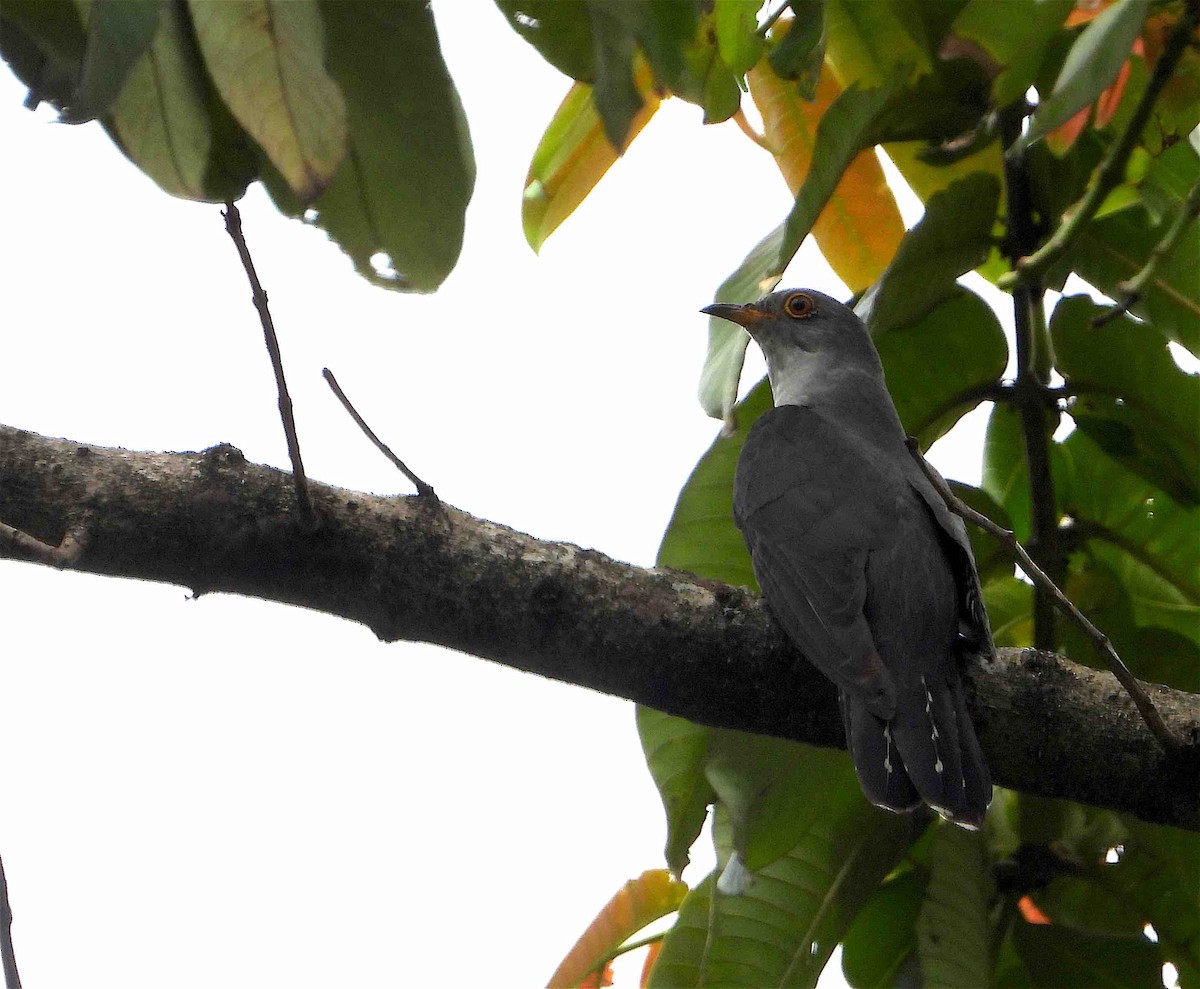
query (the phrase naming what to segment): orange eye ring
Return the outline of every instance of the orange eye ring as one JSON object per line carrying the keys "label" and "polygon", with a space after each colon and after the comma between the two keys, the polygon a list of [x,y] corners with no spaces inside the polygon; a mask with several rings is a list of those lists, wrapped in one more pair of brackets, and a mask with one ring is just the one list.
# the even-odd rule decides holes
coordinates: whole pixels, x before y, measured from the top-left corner
{"label": "orange eye ring", "polygon": [[813,314],[816,307],[814,299],[805,292],[796,292],[787,297],[783,305],[784,312],[791,317],[798,319],[807,318]]}

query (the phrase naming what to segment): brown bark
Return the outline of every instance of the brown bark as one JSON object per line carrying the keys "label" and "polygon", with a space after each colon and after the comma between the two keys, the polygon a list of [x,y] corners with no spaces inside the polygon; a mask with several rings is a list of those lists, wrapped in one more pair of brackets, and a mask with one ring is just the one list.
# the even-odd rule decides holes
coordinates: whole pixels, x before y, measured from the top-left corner
{"label": "brown bark", "polygon": [[[0,537],[0,555],[93,572],[185,585],[198,594],[221,591],[308,607],[363,623],[384,640],[426,640],[507,665],[629,699],[708,725],[740,729],[827,746],[844,744],[833,688],[792,650],[756,595],[680,572],[634,567],[570,544],[547,542],[417,496],[384,498],[312,482],[310,491],[319,526],[312,532],[297,524],[290,474],[246,462],[237,449],[222,445],[200,453],[142,453],[88,446],[0,426],[0,521],[54,548],[69,536],[70,552],[32,552],[29,543]],[[1147,687],[1168,725],[1191,744],[1179,754],[1163,753],[1114,677],[1034,650],[1002,650],[995,663],[968,672],[977,724],[996,782],[1009,787],[1127,812],[1143,819],[1200,832],[1200,697],[1162,687]]]}

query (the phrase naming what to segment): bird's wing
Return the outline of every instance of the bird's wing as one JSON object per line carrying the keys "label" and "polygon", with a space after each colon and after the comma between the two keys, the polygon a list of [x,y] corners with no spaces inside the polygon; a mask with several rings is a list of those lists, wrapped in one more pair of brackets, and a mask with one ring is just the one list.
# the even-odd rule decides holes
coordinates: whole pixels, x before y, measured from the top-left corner
{"label": "bird's wing", "polygon": [[904,471],[909,483],[929,509],[940,533],[957,581],[960,613],[959,632],[962,643],[971,651],[989,658],[994,652],[990,625],[982,600],[982,588],[964,521],[951,511],[914,458],[908,458]]}
{"label": "bird's wing", "polygon": [[810,409],[783,405],[761,416],[750,431],[739,460],[734,493],[734,516],[750,550],[754,570],[769,607],[801,652],[841,688],[862,699],[876,717],[891,718],[895,707],[895,684],[880,658],[864,613],[867,557],[880,530],[887,525],[889,488],[875,467],[843,430]]}

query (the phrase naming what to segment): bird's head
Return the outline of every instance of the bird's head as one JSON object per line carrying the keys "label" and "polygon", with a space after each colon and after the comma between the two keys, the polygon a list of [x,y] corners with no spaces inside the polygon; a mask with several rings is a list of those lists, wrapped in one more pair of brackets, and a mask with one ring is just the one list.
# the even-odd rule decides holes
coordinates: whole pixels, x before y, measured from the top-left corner
{"label": "bird's head", "polygon": [[763,350],[777,404],[808,404],[822,391],[837,389],[841,378],[864,373],[881,379],[882,373],[878,357],[865,325],[851,309],[828,295],[810,289],[790,289],[772,293],[754,302],[740,305],[718,303],[705,307],[701,312],[734,322],[746,329]]}

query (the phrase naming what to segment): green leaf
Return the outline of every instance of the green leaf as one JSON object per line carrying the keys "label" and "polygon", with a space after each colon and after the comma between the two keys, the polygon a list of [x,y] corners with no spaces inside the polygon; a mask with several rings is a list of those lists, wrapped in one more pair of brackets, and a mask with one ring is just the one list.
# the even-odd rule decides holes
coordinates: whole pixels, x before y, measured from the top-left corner
{"label": "green leaf", "polygon": [[347,139],[346,105],[339,88],[325,70],[324,32],[317,0],[224,0],[220,3],[190,0],[189,5],[197,39],[210,76],[234,117],[263,150],[294,193],[304,203],[310,202],[328,185],[345,155]]}
{"label": "green leaf", "polygon": [[854,0],[826,0],[825,9],[826,50],[828,60],[839,81],[845,86],[857,81],[862,87],[877,87],[896,79],[903,83],[911,82],[918,74],[931,71],[933,64],[924,35],[924,26],[913,5],[905,0],[875,0],[867,4]]}
{"label": "green leaf", "polygon": [[1135,905],[1155,928],[1163,960],[1172,962],[1177,968],[1182,989],[1196,989],[1200,984],[1200,911],[1196,910],[1197,892],[1200,887],[1200,835],[1171,828],[1153,825],[1127,817],[1128,834],[1120,860],[1095,870],[1095,880],[1115,895]]}
{"label": "green leaf", "polygon": [[694,40],[682,48],[683,70],[675,82],[667,84],[676,95],[705,109],[703,121],[706,125],[730,119],[739,109],[741,104],[741,91],[736,76],[722,58],[715,37],[714,18],[710,15],[705,15]]}
{"label": "green leaf", "polygon": [[639,705],[636,714],[638,731],[649,769],[662,799],[667,820],[666,861],[673,874],[680,875],[689,862],[689,851],[702,830],[709,806],[717,797],[704,774],[704,765],[713,729]]}
{"label": "green leaf", "polygon": [[1031,516],[1029,482],[1025,458],[1025,448],[1020,415],[1016,408],[997,402],[990,416],[985,436],[982,472],[982,487],[987,494],[1005,509],[1012,523],[1012,527],[1019,540],[1027,540],[1031,530]]}
{"label": "green leaf", "polygon": [[[1061,446],[1061,460],[1054,465],[1061,510],[1074,520],[1074,529],[1086,542],[1087,550],[1115,573],[1131,597],[1136,624],[1171,629],[1195,642],[1200,642],[1200,539],[1200,509],[1184,509],[1160,489],[1127,470],[1101,450],[1082,430],[1076,430]],[[1126,661],[1137,672],[1136,656],[1125,656]]]}
{"label": "green leaf", "polygon": [[66,105],[74,91],[86,43],[85,34],[78,7],[69,0],[6,0],[0,12],[0,52],[18,77],[30,90],[24,106],[35,109],[41,101],[48,101],[60,108]]}
{"label": "green leaf", "polygon": [[[886,382],[907,433],[916,436],[925,450],[981,401],[980,390],[999,381],[1007,365],[1008,349],[1002,329],[993,311],[977,295],[952,283],[940,302],[911,322],[892,322],[891,327],[873,338],[884,366]],[[894,298],[895,304],[890,311],[897,317],[905,317],[906,300]],[[930,295],[937,295],[937,289],[930,286]],[[900,272],[897,279],[906,279],[906,273]]]}
{"label": "green leaf", "polygon": [[1087,933],[1130,938],[1136,938],[1142,934],[1145,921],[1141,908],[1125,896],[1116,894],[1088,878],[1072,876],[1054,878],[1045,889],[1034,894],[1035,903],[1053,922]]}
{"label": "green leaf", "polygon": [[102,115],[113,105],[137,62],[146,52],[157,29],[164,0],[124,0],[117,2],[91,2],[87,15],[87,42],[78,74],[78,81],[63,113],[62,121],[73,124],[86,122]]}
{"label": "green leaf", "polygon": [[860,798],[844,813],[819,815],[790,852],[756,874],[747,891],[738,897],[714,893],[715,874],[692,891],[684,901],[676,924],[668,933],[648,984],[652,987],[712,986],[735,987],[814,987],[827,959],[862,904],[912,841],[912,818],[892,816],[871,807]]}
{"label": "green leaf", "polygon": [[1013,929],[1012,939],[1018,955],[1033,984],[1037,986],[1052,986],[1056,989],[1161,989],[1161,962],[1157,947],[1144,939],[1116,938],[1087,934],[1059,926],[1034,925],[1018,922]]}
{"label": "green leaf", "polygon": [[769,382],[765,379],[756,385],[736,409],[736,430],[719,435],[697,464],[681,491],[658,552],[657,565],[683,570],[732,584],[757,589],[748,551],[732,517],[732,490],[737,461],[750,428],[759,416],[771,408],[773,403]]}
{"label": "green leaf", "polygon": [[1071,0],[970,0],[955,20],[951,29],[955,39],[954,51],[963,49],[997,74],[992,85],[992,102],[1002,108],[1024,95],[1037,78],[1051,38],[1057,34],[1074,5]]}
{"label": "green leaf", "polygon": [[929,877],[924,900],[917,918],[916,931],[924,986],[934,989],[976,989],[989,983],[992,967],[990,952],[991,931],[988,919],[991,882],[984,834],[942,823],[934,835]]}
{"label": "green leaf", "polygon": [[590,13],[596,60],[594,97],[607,137],[614,148],[623,152],[632,121],[643,106],[642,98],[633,79],[633,62],[635,51],[635,39],[631,30],[630,18],[642,10],[641,5],[631,5],[626,9],[616,0],[588,0],[587,8]]}
{"label": "green leaf", "polygon": [[497,0],[498,5],[514,31],[538,50],[545,60],[565,74],[578,81],[592,83],[595,78],[595,61],[591,22],[587,4],[580,2],[563,2],[559,0]]}
{"label": "green leaf", "polygon": [[[753,249],[742,264],[718,289],[715,301],[733,303],[752,301],[774,287],[836,187],[842,174],[859,151],[870,144],[872,122],[893,93],[891,85],[865,92],[852,87],[839,96],[819,123],[812,166],[787,219]],[[709,350],[701,380],[700,397],[702,407],[712,416],[725,419],[732,411],[748,336],[739,326],[711,317],[709,333]]]}
{"label": "green leaf", "polygon": [[889,989],[901,983],[898,974],[917,949],[916,920],[925,895],[925,874],[911,869],[879,887],[858,913],[843,940],[842,968],[846,981],[855,989]]}
{"label": "green leaf", "polygon": [[760,4],[744,0],[715,0],[713,15],[718,47],[722,59],[733,73],[742,75],[757,62],[764,48],[764,42],[757,32],[757,12]]}
{"label": "green leaf", "polygon": [[1090,104],[1116,79],[1121,66],[1130,56],[1133,44],[1140,32],[1146,15],[1149,0],[1117,0],[1114,4],[1089,23],[1073,44],[1063,64],[1050,96],[1040,103],[1032,118],[1024,141],[1031,143],[1065,123],[1079,111]]}
{"label": "green leaf", "polygon": [[[1149,321],[1163,334],[1200,357],[1200,278],[1195,277],[1200,268],[1200,220],[1193,220],[1170,255],[1159,262],[1141,298],[1130,308],[1133,313]],[[1120,283],[1136,274],[1145,263],[1164,232],[1164,227],[1152,227],[1143,208],[1130,208],[1086,226],[1067,262],[1083,278],[1111,297],[1121,294]]]}
{"label": "green leaf", "polygon": [[[966,528],[981,579],[985,584],[994,577],[1011,575],[1013,571],[1013,561],[1007,549],[996,539],[980,527],[968,524]],[[1004,528],[1010,528],[1011,524],[1006,511],[982,489],[951,480],[947,482],[954,494],[967,505]]]}
{"label": "green leaf", "polygon": [[825,56],[824,0],[791,0],[790,5],[795,15],[794,19],[779,44],[772,48],[769,57],[771,67],[779,78],[799,82],[798,91],[803,98],[811,100],[815,94]]}
{"label": "green leaf", "polygon": [[953,291],[957,277],[984,262],[991,247],[991,233],[999,200],[999,185],[993,176],[983,173],[974,173],[932,197],[921,220],[905,237],[898,252],[874,286],[868,291],[855,309],[877,338],[892,329],[911,324],[924,316]]}
{"label": "green leaf", "polygon": [[[628,22],[635,26],[637,38],[656,79],[663,86],[681,95],[686,91],[687,60],[685,54],[697,35],[698,20],[696,3],[692,0],[646,0],[639,4],[631,4],[626,0],[606,0],[619,8]],[[706,33],[702,43],[714,58],[718,58],[716,39]],[[590,0],[595,4],[601,0]]]}
{"label": "green leaf", "polygon": [[1152,326],[1123,317],[1093,329],[1091,319],[1105,310],[1084,295],[1060,299],[1049,324],[1057,365],[1073,398],[1067,410],[1080,428],[1108,454],[1128,468],[1163,489],[1187,508],[1200,504],[1200,437],[1195,427],[1200,421],[1200,376],[1184,373],[1171,357],[1165,341]]}
{"label": "green leaf", "polygon": [[[329,187],[315,202],[316,220],[351,258],[358,272],[375,284],[399,290],[433,291],[453,268],[461,249],[465,212],[474,184],[475,170],[466,121],[454,85],[443,62],[432,15],[425,4],[326,0],[321,6],[326,32],[327,69],[346,99],[350,135],[348,153]],[[275,182],[267,185],[280,209],[289,209],[288,198]]]}
{"label": "green leaf", "polygon": [[1186,141],[1180,141],[1152,159],[1140,184],[1140,191],[1148,212],[1156,227],[1166,218],[1172,217],[1183,205],[1191,188],[1200,180],[1200,154]]}
{"label": "green leaf", "polygon": [[104,124],[124,152],[168,194],[215,203],[239,199],[258,170],[244,136],[208,82],[183,6],[171,3],[164,6],[156,35],[147,51],[137,62]]}

